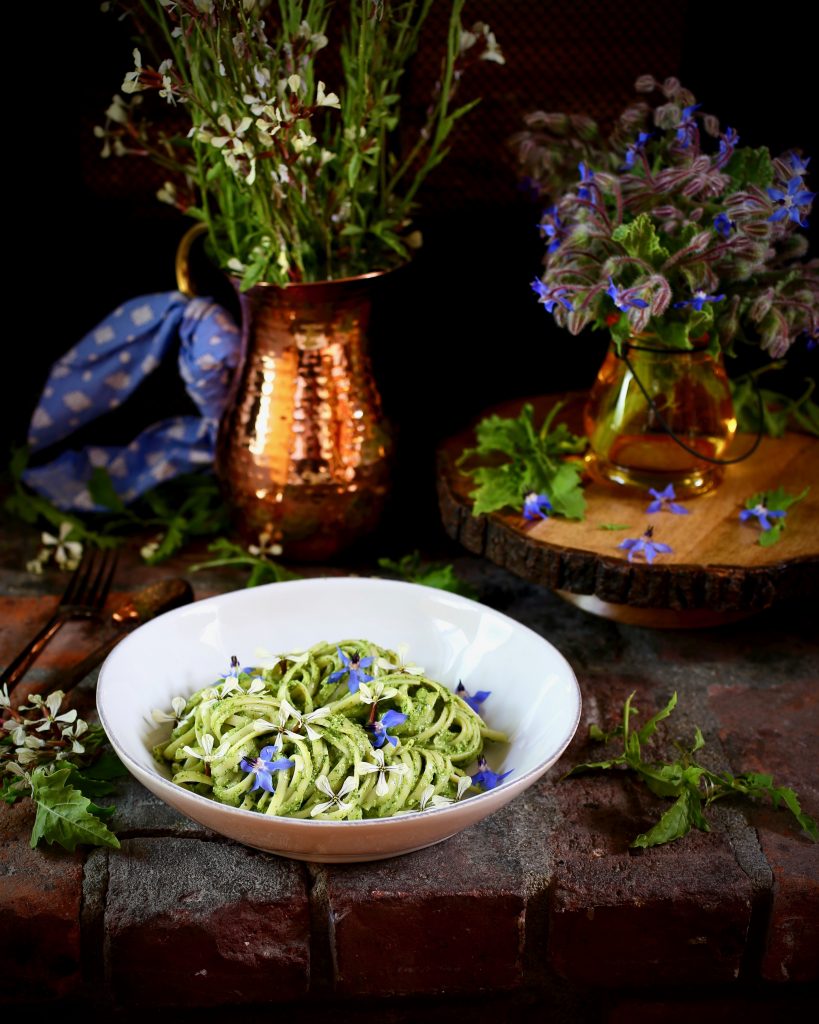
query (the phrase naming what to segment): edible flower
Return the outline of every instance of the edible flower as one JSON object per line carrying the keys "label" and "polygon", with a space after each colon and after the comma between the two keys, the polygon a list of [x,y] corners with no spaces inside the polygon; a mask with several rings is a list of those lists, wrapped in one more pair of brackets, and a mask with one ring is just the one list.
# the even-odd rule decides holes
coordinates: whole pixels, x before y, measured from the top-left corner
{"label": "edible flower", "polygon": [[686,149],[696,137],[697,133],[697,128],[694,113],[702,104],[694,104],[684,108],[682,112],[682,117],[677,129],[677,141],[682,149]]}
{"label": "edible flower", "polygon": [[407,720],[407,715],[391,709],[384,713],[379,720],[369,723],[365,727],[371,734],[370,739],[375,748],[382,748],[385,741],[395,748],[399,743],[399,739],[388,734],[387,730],[402,724]]}
{"label": "edible flower", "polygon": [[777,188],[767,188],[767,193],[770,198],[781,204],[768,219],[771,222],[778,222],[784,219],[788,218],[803,228],[808,226],[807,219],[803,219],[805,211],[806,212],[816,195],[806,190],[801,176],[797,174],[788,181],[784,190]]}
{"label": "edible flower", "polygon": [[713,223],[714,229],[724,238],[728,238],[735,226],[734,222],[730,220],[726,213],[722,212],[715,217]]}
{"label": "edible flower", "polygon": [[176,722],[180,721],[187,703],[184,697],[179,696],[172,698],[171,705],[173,713],[169,714],[159,709],[152,710],[151,714],[154,721],[159,724],[169,721]]}
{"label": "edible flower", "polygon": [[532,289],[539,294],[539,302],[544,305],[547,312],[552,313],[556,305],[559,304],[569,311],[573,310],[572,302],[566,296],[568,288],[564,286],[559,286],[555,288],[550,288],[541,280],[537,278],[531,282]]}
{"label": "edible flower", "polygon": [[361,683],[359,690],[359,696],[362,703],[374,705],[383,700],[386,700],[398,694],[398,688],[387,686],[381,681],[377,681],[371,686],[366,683]]}
{"label": "edible flower", "polygon": [[451,798],[435,793],[435,787],[432,785],[427,786],[422,793],[419,803],[419,809],[422,811],[428,807],[432,809],[448,806],[455,802],[459,801],[467,790],[472,786],[473,781],[470,775],[464,775],[458,780],[456,796],[454,800]]}
{"label": "edible flower", "polygon": [[252,759],[244,758],[240,761],[240,766],[243,771],[254,774],[255,778],[251,791],[263,789],[272,794],[274,790],[272,782],[272,772],[281,771],[294,767],[295,763],[292,759],[282,758],[272,761],[272,756],[278,749],[278,745],[270,745],[263,748],[257,757]]}
{"label": "edible flower", "polygon": [[557,207],[553,204],[543,215],[543,217],[538,227],[544,238],[551,239],[547,248],[548,253],[554,252],[560,246],[563,229],[563,225],[557,213]]}
{"label": "edible flower", "polygon": [[653,563],[656,554],[673,553],[672,548],[666,544],[653,541],[653,527],[649,526],[641,538],[626,539],[618,544],[618,548],[628,550],[628,561],[632,562],[635,556],[642,553],[649,564]]}
{"label": "edible flower", "polygon": [[546,519],[552,510],[552,505],[547,495],[534,492],[530,492],[525,496],[522,513],[524,518],[531,521],[538,517]]}
{"label": "edible flower", "polygon": [[512,773],[513,769],[501,774],[496,773],[489,769],[485,757],[482,756],[478,758],[478,772],[470,777],[473,784],[481,786],[486,790],[492,789],[498,786],[508,775]]}
{"label": "edible flower", "polygon": [[210,734],[206,733],[202,737],[200,741],[203,753],[199,753],[191,747],[186,745],[181,749],[190,757],[200,759],[206,763],[223,758],[226,753],[228,748],[228,744],[224,743],[214,751],[215,738]]}
{"label": "edible flower", "polygon": [[[300,730],[304,728],[307,738],[312,741],[319,739],[321,735],[309,723],[325,717],[332,712],[329,707],[321,707],[307,714],[302,714],[284,698],[280,705],[280,726],[285,735],[293,739],[301,739]],[[291,729],[285,728],[291,717],[295,722],[295,727]]]}
{"label": "edible flower", "polygon": [[674,308],[680,308],[690,306],[696,311],[702,311],[706,302],[715,303],[724,300],[726,296],[724,294],[711,296],[706,293],[704,289],[700,289],[695,292],[691,299],[681,301],[674,304]]}
{"label": "edible flower", "polygon": [[651,137],[652,133],[644,132],[639,132],[637,140],[627,147],[625,161],[624,169],[628,169],[633,168],[637,153],[643,151],[647,142]]}
{"label": "edible flower", "polygon": [[631,308],[648,308],[648,302],[636,296],[629,290],[615,285],[612,278],[609,276],[609,286],[605,291],[612,299],[616,307],[622,311],[625,311]]}
{"label": "edible flower", "polygon": [[332,673],[329,677],[329,682],[336,682],[345,675],[349,676],[347,681],[349,692],[354,693],[358,692],[361,683],[372,681],[374,677],[366,674],[363,670],[369,667],[374,662],[372,657],[361,658],[357,650],[349,657],[338,647],[337,651],[343,667]]}
{"label": "edible flower", "polygon": [[578,170],[580,174],[580,181],[577,194],[581,200],[592,200],[591,192],[588,186],[593,184],[594,177],[594,173],[591,169],[587,168],[584,162],[578,163]]}
{"label": "edible flower", "polygon": [[358,782],[356,776],[348,776],[337,793],[334,793],[326,775],[322,774],[316,780],[316,788],[330,798],[328,801],[317,804],[311,809],[311,816],[314,817],[335,806],[342,812],[346,812],[353,805],[349,802],[344,802],[343,798],[357,788]]}
{"label": "edible flower", "polygon": [[392,765],[385,764],[383,750],[377,749],[372,752],[376,764],[368,762],[360,762],[357,766],[359,772],[366,774],[378,773],[378,779],[376,785],[376,795],[385,796],[389,789],[389,783],[388,774],[394,774],[398,776],[406,775],[408,771],[407,765],[403,763]]}
{"label": "edible flower", "polygon": [[480,705],[491,695],[491,691],[479,691],[474,695],[470,695],[459,679],[456,689],[456,695],[460,697],[474,712],[480,715],[481,711]]}
{"label": "edible flower", "polygon": [[689,510],[680,505],[674,500],[676,496],[674,489],[673,484],[669,484],[663,491],[659,492],[655,488],[650,488],[649,492],[655,500],[650,503],[646,510],[647,514],[663,511],[669,511],[674,514],[690,514]]}
{"label": "edible flower", "polygon": [[404,642],[396,646],[396,652],[398,656],[398,663],[394,664],[384,657],[377,657],[375,664],[376,668],[388,672],[397,672],[406,673],[412,675],[423,675],[425,670],[417,664],[406,661],[406,657],[410,646]]}
{"label": "edible flower", "polygon": [[772,510],[767,508],[761,501],[752,508],[743,509],[739,514],[740,521],[744,522],[751,518],[756,518],[763,531],[768,531],[772,529],[773,525],[769,520],[773,518],[783,518],[787,514],[785,510]]}

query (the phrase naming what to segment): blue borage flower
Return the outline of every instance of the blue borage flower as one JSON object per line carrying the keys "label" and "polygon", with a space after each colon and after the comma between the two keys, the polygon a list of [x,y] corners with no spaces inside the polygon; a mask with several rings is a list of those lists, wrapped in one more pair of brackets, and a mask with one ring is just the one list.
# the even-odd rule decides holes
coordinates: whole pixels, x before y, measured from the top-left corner
{"label": "blue borage flower", "polygon": [[646,143],[651,139],[653,133],[640,131],[637,140],[627,147],[625,159],[624,169],[628,169],[633,168],[637,154],[644,151]]}
{"label": "blue borage flower", "polygon": [[691,299],[684,300],[674,303],[674,308],[682,308],[690,305],[694,310],[699,312],[703,310],[705,303],[716,303],[724,300],[726,296],[724,294],[711,296],[706,293],[704,289],[700,289],[695,292]]}
{"label": "blue borage flower", "polygon": [[680,148],[686,149],[696,138],[698,133],[696,121],[694,117],[694,112],[702,105],[699,103],[683,108],[680,124],[677,127],[676,138]]}
{"label": "blue borage flower", "polygon": [[272,781],[272,772],[281,771],[294,767],[295,761],[291,759],[283,758],[272,760],[273,754],[279,749],[277,745],[270,745],[262,748],[257,758],[243,758],[240,763],[240,768],[249,774],[256,775],[251,791],[262,789],[272,794],[275,790]]}
{"label": "blue borage flower", "polygon": [[793,173],[800,176],[806,174],[810,161],[810,157],[803,159],[796,153],[791,153],[788,158],[788,162]]}
{"label": "blue borage flower", "polygon": [[478,691],[473,695],[470,694],[459,679],[455,692],[471,709],[479,715],[481,715],[481,706],[491,694],[491,691]]}
{"label": "blue borage flower", "polygon": [[592,194],[591,189],[586,186],[594,185],[594,172],[590,169],[586,167],[585,163],[581,161],[578,165],[578,170],[580,174],[580,180],[577,193],[580,200],[592,201]]}
{"label": "blue borage flower", "polygon": [[642,553],[649,564],[653,563],[657,554],[673,553],[672,548],[667,544],[653,541],[653,527],[649,526],[642,537],[622,540],[618,545],[618,549],[628,550],[628,561],[632,562],[636,556]]}
{"label": "blue borage flower", "polygon": [[393,747],[397,747],[400,741],[397,737],[389,735],[388,730],[404,723],[408,716],[403,713],[390,709],[383,714],[379,720],[365,724],[365,729],[371,733],[370,738],[373,747],[381,749],[386,741]]}
{"label": "blue borage flower", "polygon": [[728,127],[725,133],[720,137],[719,151],[714,161],[715,167],[722,169],[729,162],[739,141],[739,134],[732,128]]}
{"label": "blue borage flower", "polygon": [[349,658],[339,647],[337,651],[343,667],[331,674],[328,678],[328,682],[335,682],[347,675],[348,688],[351,693],[357,693],[361,682],[370,682],[374,677],[362,671],[373,663],[373,657],[361,658],[358,652],[354,652]]}
{"label": "blue borage flower", "polygon": [[538,517],[544,519],[548,518],[549,514],[552,510],[552,505],[547,495],[531,492],[525,496],[522,512],[523,517],[528,520],[533,520]]}
{"label": "blue borage flower", "polygon": [[725,212],[719,214],[714,218],[713,225],[715,230],[724,238],[728,238],[736,226],[735,222],[731,221]]}
{"label": "blue borage flower", "polygon": [[474,785],[482,786],[486,791],[497,787],[506,777],[512,773],[513,769],[501,774],[496,773],[489,769],[485,757],[481,756],[478,759],[478,772],[470,776]]}
{"label": "blue borage flower", "polygon": [[660,492],[653,488],[649,488],[649,492],[655,500],[650,503],[646,510],[647,514],[663,511],[669,511],[675,514],[690,514],[689,510],[675,502],[675,494],[673,484],[669,484],[664,490]]}
{"label": "blue borage flower", "polygon": [[773,200],[781,204],[768,219],[771,222],[778,222],[787,218],[804,228],[809,226],[805,216],[816,194],[806,190],[801,175],[796,175],[787,182],[784,192],[781,188],[767,188],[767,194]]}
{"label": "blue borage flower", "polygon": [[786,510],[769,510],[763,503],[759,503],[752,508],[743,509],[739,514],[740,521],[744,522],[752,518],[757,520],[763,531],[769,531],[773,526],[769,519],[783,518],[787,515]]}
{"label": "blue borage flower", "polygon": [[562,285],[555,288],[550,288],[544,284],[544,282],[536,278],[531,284],[532,289],[539,294],[539,302],[545,306],[547,312],[552,313],[555,307],[558,303],[569,311],[574,310],[571,301],[565,296],[568,289]]}
{"label": "blue borage flower", "polygon": [[630,308],[638,308],[643,309],[648,307],[649,303],[643,299],[639,298],[631,290],[614,285],[613,278],[609,277],[609,286],[605,291],[612,299],[616,307],[622,311],[626,311]]}
{"label": "blue borage flower", "polygon": [[553,205],[544,213],[538,227],[541,233],[542,237],[550,239],[550,243],[547,248],[547,253],[552,253],[560,246],[563,235],[564,227],[557,213],[557,207]]}

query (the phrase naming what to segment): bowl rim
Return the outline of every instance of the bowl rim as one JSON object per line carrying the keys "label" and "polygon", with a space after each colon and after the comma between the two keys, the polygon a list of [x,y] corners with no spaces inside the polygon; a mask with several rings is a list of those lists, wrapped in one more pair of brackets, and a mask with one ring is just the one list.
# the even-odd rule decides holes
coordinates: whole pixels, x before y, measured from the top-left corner
{"label": "bowl rim", "polygon": [[358,585],[418,590],[439,595],[440,599],[479,608],[483,612],[510,622],[518,629],[530,634],[538,641],[550,647],[565,667],[576,698],[576,708],[571,728],[561,738],[556,750],[524,774],[509,782],[443,807],[403,812],[389,817],[352,820],[319,820],[267,814],[230,805],[187,790],[161,775],[156,769],[147,769],[136,761],[124,748],[109,725],[103,706],[103,700],[113,684],[106,682],[106,670],[122,644],[127,644],[137,632],[169,617],[181,617],[190,613],[191,609],[219,603],[234,596],[252,593],[246,587],[214,595],[168,611],[133,630],[107,656],[100,669],[96,690],[96,706],[100,722],[117,755],[138,779],[146,773],[164,790],[194,801],[194,805],[238,815],[238,820],[267,821],[273,826],[318,829],[336,828],[340,826],[384,829],[398,825],[416,816],[444,815],[504,792],[512,799],[534,782],[558,760],[575,736],[582,713],[582,696],[576,674],[563,654],[549,641],[534,630],[492,607],[459,594],[407,581],[383,579],[378,577],[336,576],[320,576],[265,584],[252,589],[255,594],[273,587],[281,592],[282,588],[300,588],[330,583],[344,587]]}

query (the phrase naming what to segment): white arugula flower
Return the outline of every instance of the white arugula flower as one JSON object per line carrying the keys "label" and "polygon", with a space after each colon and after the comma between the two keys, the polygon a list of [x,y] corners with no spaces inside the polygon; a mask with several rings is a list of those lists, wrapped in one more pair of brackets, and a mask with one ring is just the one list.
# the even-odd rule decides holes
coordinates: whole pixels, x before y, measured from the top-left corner
{"label": "white arugula flower", "polygon": [[435,793],[435,787],[432,785],[427,786],[422,793],[419,804],[419,809],[422,811],[428,807],[434,809],[451,805],[455,802],[459,801],[472,784],[472,779],[468,775],[460,778],[458,782],[456,796],[454,799]]}
{"label": "white arugula flower", "polygon": [[146,88],[140,81],[140,77],[143,69],[141,55],[139,49],[135,48],[132,55],[134,60],[135,68],[133,71],[126,73],[124,80],[121,86],[121,91],[127,94],[131,94]]}
{"label": "white arugula flower", "polygon": [[425,670],[420,666],[405,660],[410,646],[406,643],[397,644],[396,651],[398,658],[398,664],[391,663],[387,658],[379,657],[376,661],[376,665],[381,669],[387,672],[399,672],[414,675],[423,675]]}
{"label": "white arugula flower", "polygon": [[399,691],[394,687],[386,686],[383,682],[374,680],[372,683],[360,683],[358,691],[362,703],[370,705],[386,700],[397,695]]}
{"label": "white arugula flower", "polygon": [[[281,730],[290,738],[299,739],[303,738],[298,730],[304,729],[308,739],[312,741],[320,738],[320,734],[309,723],[325,717],[331,713],[329,708],[321,707],[307,714],[303,715],[285,699],[280,702],[280,716]],[[289,730],[285,728],[291,718],[295,720],[296,725],[294,729]]]}
{"label": "white arugula flower", "polygon": [[43,718],[32,724],[36,726],[36,732],[48,731],[55,723],[73,723],[77,718],[77,712],[74,708],[62,714],[58,714],[61,705],[65,695],[63,691],[57,690],[48,695],[44,700],[40,695],[36,694],[31,697],[32,706],[40,709],[44,714]]}
{"label": "white arugula flower", "polygon": [[346,778],[337,794],[333,793],[327,776],[322,774],[316,780],[316,788],[331,799],[314,806],[311,810],[312,818],[335,806],[344,813],[352,806],[352,802],[344,802],[343,798],[357,788],[358,780],[354,775]]}
{"label": "white arugula flower", "polygon": [[386,765],[384,759],[384,753],[382,749],[375,749],[371,752],[377,763],[359,762],[356,766],[357,772],[366,774],[379,773],[376,788],[377,795],[382,796],[387,795],[389,788],[388,774],[394,774],[398,776],[406,775],[408,771],[407,765],[403,763],[395,765]]}
{"label": "white arugula flower", "polygon": [[0,690],[0,707],[10,708],[10,698],[7,686],[5,682]]}
{"label": "white arugula flower", "polygon": [[202,760],[207,763],[223,758],[227,751],[229,745],[226,741],[218,749],[214,750],[215,738],[210,734],[206,733],[202,737],[200,742],[203,752],[201,753],[186,745],[182,748],[183,752],[194,758]]}
{"label": "white arugula flower", "polygon": [[325,94],[325,82],[319,81],[317,86],[316,103],[319,106],[334,107],[340,110],[340,104],[339,97],[333,92]]}
{"label": "white arugula flower", "polygon": [[154,721],[159,724],[169,721],[176,722],[181,720],[187,702],[182,696],[176,696],[171,700],[172,714],[166,712],[159,709],[153,709],[151,715]]}

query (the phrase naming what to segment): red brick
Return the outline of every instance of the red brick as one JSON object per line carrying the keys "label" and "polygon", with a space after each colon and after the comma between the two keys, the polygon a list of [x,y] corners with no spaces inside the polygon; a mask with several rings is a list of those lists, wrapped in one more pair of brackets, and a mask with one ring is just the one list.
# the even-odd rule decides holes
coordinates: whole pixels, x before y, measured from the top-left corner
{"label": "red brick", "polygon": [[327,867],[325,881],[335,973],[335,991],[346,996],[436,994],[510,989],[522,983],[525,900],[522,870],[514,837],[516,812],[508,807],[491,818],[437,846],[401,858],[361,865]]}
{"label": "red brick", "polygon": [[[709,687],[709,703],[720,724],[720,736],[734,772],[757,771],[774,775],[775,784],[789,786],[797,792],[804,811],[819,820],[819,761],[816,756],[816,738],[819,733],[819,694],[815,679],[797,678],[763,690],[741,685]],[[819,979],[819,846],[800,831],[788,811],[758,804],[746,812],[757,829],[760,844],[774,876],[771,910],[761,968],[762,977],[773,982],[810,982]]]}
{"label": "red brick", "polygon": [[309,910],[302,866],[234,844],[165,838],[127,840],[109,863],[109,885],[105,916],[108,972],[115,997],[121,1002],[146,1006],[203,1006],[282,1002],[306,995],[309,975]]}
{"label": "red brick", "polygon": [[34,850],[30,849],[29,840],[35,810],[30,800],[23,800],[12,806],[0,804],[0,961],[3,965],[2,999],[13,1003],[67,998],[80,987],[80,917],[83,875],[83,856],[78,852],[72,854],[60,848],[44,845]]}

